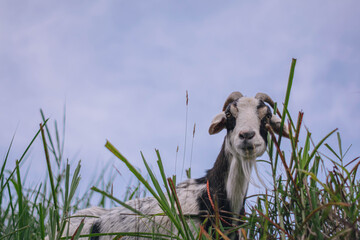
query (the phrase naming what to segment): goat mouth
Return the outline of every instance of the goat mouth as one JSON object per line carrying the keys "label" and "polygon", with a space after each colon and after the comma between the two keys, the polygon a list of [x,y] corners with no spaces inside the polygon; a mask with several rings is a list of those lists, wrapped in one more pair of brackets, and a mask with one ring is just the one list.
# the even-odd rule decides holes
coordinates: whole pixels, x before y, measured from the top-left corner
{"label": "goat mouth", "polygon": [[246,146],[242,146],[241,149],[245,151],[251,151],[255,149],[255,146],[253,145],[244,145]]}
{"label": "goat mouth", "polygon": [[240,148],[242,150],[247,152],[251,152],[255,150],[256,148],[260,146],[259,144],[255,144],[245,143],[247,144],[243,144]]}

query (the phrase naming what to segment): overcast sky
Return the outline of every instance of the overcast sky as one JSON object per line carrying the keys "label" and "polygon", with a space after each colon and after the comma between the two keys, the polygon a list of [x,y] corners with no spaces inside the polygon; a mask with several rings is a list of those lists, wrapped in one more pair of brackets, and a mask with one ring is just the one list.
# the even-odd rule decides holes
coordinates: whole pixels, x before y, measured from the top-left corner
{"label": "overcast sky", "polygon": [[[185,95],[188,89],[189,98],[186,158],[185,167],[190,163],[193,124],[197,123],[192,155],[193,176],[200,177],[212,165],[220,149],[225,132],[211,137],[207,131],[212,118],[220,112],[224,101],[230,92],[237,90],[248,96],[253,96],[258,92],[266,92],[281,105],[284,99],[289,71],[292,57],[298,59],[289,109],[295,119],[299,110],[305,111],[304,123],[313,133],[314,140],[318,141],[333,129],[339,128],[345,146],[353,145],[348,158],[359,156],[360,142],[360,1],[307,1],[299,3],[284,1],[73,1],[0,1],[0,153],[3,160],[13,135],[15,139],[9,161],[9,168],[19,158],[38,129],[41,121],[40,108],[50,117],[49,124],[52,130],[55,119],[61,123],[66,104],[66,130],[65,155],[72,162],[82,159],[82,176],[85,184],[92,179],[92,174],[109,162],[114,163],[123,175],[116,183],[119,189],[124,187],[121,182],[127,179],[126,169],[103,147],[107,138],[136,166],[142,167],[139,151],[143,151],[148,161],[155,167],[155,148],[160,149],[169,176],[175,172],[176,149],[179,145],[177,174],[180,175],[184,146],[186,116]],[[29,171],[29,183],[38,184],[47,170],[39,137],[26,161]],[[336,143],[334,136],[330,142]]]}

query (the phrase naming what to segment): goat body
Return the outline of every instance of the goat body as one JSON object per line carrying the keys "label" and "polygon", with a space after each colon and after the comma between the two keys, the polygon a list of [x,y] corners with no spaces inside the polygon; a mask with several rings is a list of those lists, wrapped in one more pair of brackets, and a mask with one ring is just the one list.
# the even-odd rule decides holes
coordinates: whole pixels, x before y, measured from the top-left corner
{"label": "goat body", "polygon": [[[280,119],[274,116],[265,102],[273,106],[272,100],[265,94],[259,94],[254,98],[243,97],[239,92],[233,92],[224,103],[223,111],[214,118],[209,129],[209,134],[215,134],[226,128],[227,132],[221,150],[213,167],[209,170],[204,177],[197,179],[189,179],[177,185],[176,190],[184,215],[195,216],[187,220],[192,232],[196,234],[199,225],[204,222],[206,216],[215,215],[214,202],[216,202],[223,227],[231,227],[239,223],[235,219],[244,213],[244,205],[252,168],[256,162],[256,158],[260,156],[265,152],[267,141],[267,125],[272,126],[275,132],[283,131],[283,135],[287,135],[287,128],[280,130]],[[166,234],[177,233],[168,217],[161,215],[162,211],[156,199],[152,197],[147,198],[130,200],[126,203],[150,218],[145,218],[135,214],[127,208],[119,207],[108,210],[96,207],[81,210],[71,217],[67,227],[69,236],[73,235],[86,214],[97,217],[85,218],[82,234],[97,233],[144,232]],[[115,235],[91,237],[92,240],[100,240],[113,239]],[[206,230],[213,225],[214,221],[210,217],[205,226]],[[237,233],[231,233],[228,237],[235,240]],[[128,236],[121,239],[134,238]]]}

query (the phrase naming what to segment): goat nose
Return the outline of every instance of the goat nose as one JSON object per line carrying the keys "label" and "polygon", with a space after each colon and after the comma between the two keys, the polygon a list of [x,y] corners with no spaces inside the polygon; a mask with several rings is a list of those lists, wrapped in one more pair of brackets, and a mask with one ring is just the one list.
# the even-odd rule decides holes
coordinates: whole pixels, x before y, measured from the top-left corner
{"label": "goat nose", "polygon": [[255,135],[255,132],[253,131],[249,131],[245,132],[240,132],[239,135],[240,139],[244,140],[248,140],[252,139]]}

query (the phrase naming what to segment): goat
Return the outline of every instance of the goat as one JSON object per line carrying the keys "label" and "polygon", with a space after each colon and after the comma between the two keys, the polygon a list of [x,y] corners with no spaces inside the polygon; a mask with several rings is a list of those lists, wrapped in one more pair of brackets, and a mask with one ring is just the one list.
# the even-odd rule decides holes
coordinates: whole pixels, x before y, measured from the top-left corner
{"label": "goat", "polygon": [[[253,98],[244,96],[239,92],[232,92],[226,100],[221,113],[215,116],[211,123],[209,130],[210,135],[218,133],[224,129],[228,130],[213,168],[207,171],[204,177],[197,179],[189,179],[177,185],[176,190],[184,215],[196,215],[200,217],[192,219],[194,224],[189,224],[195,234],[196,229],[206,219],[206,214],[200,214],[205,212],[211,215],[215,214],[214,201],[219,209],[218,215],[224,227],[231,227],[240,223],[236,220],[239,214],[244,214],[244,206],[252,168],[256,162],[256,158],[262,155],[266,151],[268,130],[269,126],[277,133],[282,132],[283,136],[288,136],[288,130],[286,126],[281,129],[280,119],[272,113],[267,103],[274,109],[274,103],[270,97],[263,93],[259,93]],[[70,220],[69,227],[69,234],[73,235],[85,215],[93,215],[99,218],[85,218],[82,234],[97,233],[132,232],[149,232],[154,231],[152,224],[162,225],[156,232],[165,233],[170,230],[171,222],[166,216],[158,216],[151,221],[147,218],[141,218],[126,208],[118,207],[109,210],[97,207],[79,210]],[[156,215],[162,212],[155,198],[149,196],[148,198],[131,200],[125,203],[146,215]],[[90,238],[95,240],[111,239],[115,236],[99,236]],[[214,220],[208,220],[205,225],[205,231],[212,225]],[[229,234],[229,239],[235,239],[238,233],[234,232]],[[126,236],[122,239],[128,239],[133,237]]]}

